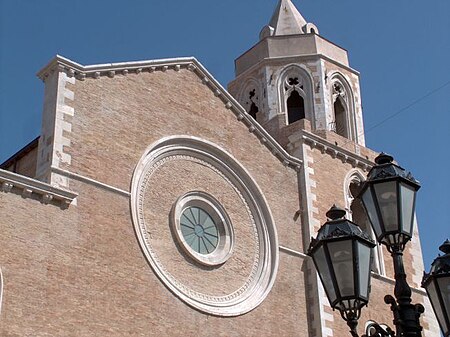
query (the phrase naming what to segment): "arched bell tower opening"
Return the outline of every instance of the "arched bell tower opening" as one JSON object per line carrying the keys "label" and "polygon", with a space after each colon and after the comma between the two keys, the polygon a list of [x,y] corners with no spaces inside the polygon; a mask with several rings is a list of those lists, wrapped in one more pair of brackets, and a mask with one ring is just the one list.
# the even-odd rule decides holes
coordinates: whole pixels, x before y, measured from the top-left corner
{"label": "arched bell tower opening", "polygon": [[256,121],[261,122],[262,116],[260,115],[262,102],[261,98],[261,94],[260,85],[255,79],[249,79],[243,86],[239,96],[239,100],[249,115]]}
{"label": "arched bell tower opening", "polygon": [[329,129],[341,136],[357,142],[358,137],[355,122],[355,116],[354,97],[352,89],[343,75],[339,73],[335,73],[331,78],[331,83],[330,87],[332,108],[331,120]]}
{"label": "arched bell tower opening", "polygon": [[343,102],[341,97],[338,97],[335,101],[333,105],[335,122],[334,129],[335,132],[340,135],[344,137],[348,138],[348,133],[346,119],[348,114],[347,111],[345,102]]}
{"label": "arched bell tower opening", "polygon": [[304,100],[302,96],[295,90],[293,90],[287,101],[288,125],[289,124],[291,124],[297,121],[305,118],[305,109]]}
{"label": "arched bell tower opening", "polygon": [[281,71],[279,83],[279,94],[280,110],[286,117],[286,126],[300,120],[305,119],[312,120],[313,112],[313,103],[312,81],[310,76],[306,70],[296,65],[291,65]]}

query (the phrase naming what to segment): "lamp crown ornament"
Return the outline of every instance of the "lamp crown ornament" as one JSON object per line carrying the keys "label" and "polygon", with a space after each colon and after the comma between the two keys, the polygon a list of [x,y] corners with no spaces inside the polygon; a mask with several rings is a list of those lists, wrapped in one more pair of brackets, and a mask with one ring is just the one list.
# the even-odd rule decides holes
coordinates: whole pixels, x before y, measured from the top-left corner
{"label": "lamp crown ornament", "polygon": [[390,155],[383,152],[375,158],[376,165],[372,168],[368,175],[368,180],[373,180],[393,178],[401,178],[417,186],[417,191],[420,187],[420,182],[414,178],[411,172],[407,171],[403,168],[394,162],[394,158]]}
{"label": "lamp crown ornament", "polygon": [[379,165],[388,164],[393,163],[394,159],[392,156],[383,152],[379,154],[375,159],[376,164]]}
{"label": "lamp crown ornament", "polygon": [[450,241],[447,239],[439,248],[439,250],[446,254],[446,255],[450,254]]}
{"label": "lamp crown ornament", "polygon": [[338,207],[334,204],[326,214],[327,218],[328,218],[331,220],[337,220],[345,218],[346,212],[344,209]]}
{"label": "lamp crown ornament", "polygon": [[428,283],[430,276],[435,275],[447,273],[450,274],[450,241],[447,239],[439,248],[440,251],[444,253],[444,255],[440,255],[433,261],[431,269],[429,273],[424,272],[423,286]]}
{"label": "lamp crown ornament", "polygon": [[335,205],[333,205],[330,209],[326,214],[326,215],[329,220],[319,229],[318,233],[317,238],[311,238],[311,246],[310,250],[321,240],[330,240],[337,239],[343,237],[358,237],[366,241],[370,245],[376,246],[374,242],[370,235],[364,231],[355,223],[345,218],[346,212],[345,210]]}

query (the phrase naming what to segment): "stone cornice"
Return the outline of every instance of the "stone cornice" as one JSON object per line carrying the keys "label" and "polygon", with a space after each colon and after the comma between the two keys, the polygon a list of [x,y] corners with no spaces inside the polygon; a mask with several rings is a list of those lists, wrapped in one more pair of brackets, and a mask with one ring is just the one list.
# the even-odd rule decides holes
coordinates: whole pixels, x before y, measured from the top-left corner
{"label": "stone cornice", "polygon": [[195,58],[189,57],[140,61],[130,62],[110,63],[84,66],[64,57],[57,55],[43,68],[36,74],[43,82],[49,75],[57,69],[60,71],[65,71],[69,77],[73,76],[80,80],[84,80],[88,77],[93,78],[98,78],[102,76],[114,77],[116,75],[127,75],[128,73],[153,72],[158,70],[161,71],[165,71],[171,68],[175,70],[180,70],[182,65],[186,67],[191,63],[195,62],[199,63]]}
{"label": "stone cornice", "polygon": [[[307,144],[313,148],[319,149],[322,153],[330,155],[333,158],[339,158],[342,162],[346,163],[350,163],[354,167],[358,167],[364,171],[368,171],[373,167],[374,163],[368,159],[344,148],[334,144],[319,136],[309,132],[302,130],[300,138]],[[295,141],[292,136],[290,141]]]}
{"label": "stone cornice", "polygon": [[232,110],[236,117],[240,122],[244,123],[250,132],[257,136],[261,143],[268,147],[271,152],[286,166],[299,171],[302,165],[301,160],[288,154],[281,145],[272,138],[267,131],[248,114],[245,110],[232,96],[206,69],[196,58],[190,57],[130,62],[104,64],[84,66],[58,55],[36,75],[43,81],[52,73],[56,71],[60,72],[65,71],[69,77],[73,76],[80,80],[84,80],[87,78],[99,78],[102,76],[107,76],[111,78],[115,76],[125,76],[132,73],[138,74],[144,72],[152,73],[156,71],[160,71],[165,72],[169,70],[178,71],[183,68],[194,72],[213,93],[222,100],[226,108]]}
{"label": "stone cornice", "polygon": [[42,203],[47,204],[53,203],[51,204],[59,203],[61,208],[67,208],[77,196],[75,193],[60,189],[40,181],[5,170],[0,169],[0,190],[6,193],[14,191],[13,189],[18,192],[25,198],[31,198],[33,195],[38,197]]}

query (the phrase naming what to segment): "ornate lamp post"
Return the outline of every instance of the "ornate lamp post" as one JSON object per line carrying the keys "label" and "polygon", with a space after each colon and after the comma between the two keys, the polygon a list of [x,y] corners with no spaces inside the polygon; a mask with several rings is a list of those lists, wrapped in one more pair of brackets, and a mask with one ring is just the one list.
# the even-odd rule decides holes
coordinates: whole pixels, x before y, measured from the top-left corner
{"label": "ornate lamp post", "polygon": [[429,274],[425,274],[423,279],[422,286],[426,289],[434,310],[438,319],[440,325],[445,337],[450,336],[450,241],[448,240],[439,248],[445,255],[437,257],[432,264],[431,270]]}
{"label": "ornate lamp post", "polygon": [[[420,315],[425,311],[421,304],[412,305],[411,290],[407,282],[403,262],[403,251],[407,242],[411,239],[413,231],[416,193],[420,186],[410,173],[394,163],[392,157],[383,153],[375,159],[376,164],[368,174],[368,178],[363,185],[359,196],[363,204],[379,243],[385,245],[392,256],[395,274],[395,282],[394,297],[389,295],[385,296],[385,302],[390,305],[394,315],[394,323],[396,327],[396,333],[390,329],[384,329],[377,324],[373,325],[377,332],[378,336],[397,336],[420,337],[422,329],[419,320]],[[349,316],[343,308],[337,305],[335,300],[330,285],[337,282],[331,269],[329,273],[331,280],[324,280],[325,272],[321,271],[325,266],[319,267],[317,252],[327,237],[322,234],[323,228],[329,227],[329,221],[319,230],[317,239],[313,239],[309,251],[315,262],[331,305],[334,309],[338,309],[351,328],[352,336],[357,336],[355,320],[359,319],[360,309],[368,302],[368,295],[363,301],[357,296],[345,299],[350,303],[360,303],[353,310],[356,314]],[[333,260],[328,259],[327,268],[334,268],[330,264]],[[351,236],[348,232],[344,235]],[[354,268],[354,273],[359,271]],[[355,262],[360,260],[354,258]]]}
{"label": "ornate lamp post", "polygon": [[421,328],[419,318],[424,309],[421,304],[411,305],[411,289],[407,282],[403,262],[403,251],[407,242],[411,239],[413,232],[416,193],[420,187],[418,181],[414,179],[412,175],[399,166],[393,163],[393,157],[382,153],[375,160],[376,164],[369,173],[360,193],[360,197],[377,238],[378,242],[385,245],[393,258],[396,285],[394,291],[395,299],[389,295],[385,296],[385,302],[390,305],[394,315],[394,321],[398,336],[421,336]]}

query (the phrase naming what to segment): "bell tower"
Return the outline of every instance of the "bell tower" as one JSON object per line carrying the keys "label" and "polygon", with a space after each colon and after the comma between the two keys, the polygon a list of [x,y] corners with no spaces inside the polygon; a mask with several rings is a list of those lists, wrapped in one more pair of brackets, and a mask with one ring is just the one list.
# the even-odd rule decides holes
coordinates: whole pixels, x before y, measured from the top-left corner
{"label": "bell tower", "polygon": [[312,23],[308,23],[290,0],[280,0],[270,21],[261,31],[258,43],[235,60],[235,79],[229,85],[229,90],[251,116],[257,120],[281,145],[288,146],[288,136],[300,128],[306,128],[323,137],[331,132],[342,138],[342,142],[352,141],[358,145],[365,145],[359,81],[359,73],[349,66],[347,51],[321,36],[317,27]]}

